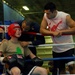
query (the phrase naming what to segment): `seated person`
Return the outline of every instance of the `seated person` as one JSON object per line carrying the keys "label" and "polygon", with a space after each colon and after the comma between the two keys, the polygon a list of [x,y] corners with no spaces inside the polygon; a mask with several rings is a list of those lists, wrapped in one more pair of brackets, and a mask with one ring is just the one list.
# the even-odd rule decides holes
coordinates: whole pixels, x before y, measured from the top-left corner
{"label": "seated person", "polygon": [[5,28],[2,26],[0,26],[0,44],[4,38],[5,40]]}
{"label": "seated person", "polygon": [[[12,24],[8,27],[8,33],[11,38],[9,41],[6,41],[1,44],[0,49],[0,50],[4,55],[6,58],[8,56],[16,53],[16,48],[19,48],[20,49],[20,53],[21,51],[24,57],[28,56],[32,57],[30,58],[33,59],[37,57],[29,50],[27,46],[24,47],[24,48],[21,46],[19,41],[18,40],[18,39],[21,35],[21,30],[19,24],[15,23],[14,23]],[[22,69],[21,67],[20,69],[19,65],[17,65],[13,63],[12,65],[13,65],[14,66],[10,67],[11,65],[9,65],[9,71],[11,75],[20,75],[20,73],[23,73],[25,75],[37,75],[38,74],[43,75],[47,75],[47,70],[45,68],[37,66],[34,66],[28,63],[25,63]],[[2,54],[1,53],[1,55],[2,55]],[[10,56],[10,58],[11,58],[11,57]],[[39,58],[38,57],[38,59],[39,59]],[[4,59],[3,60],[4,62]],[[20,62],[21,62],[21,61],[20,60]]]}
{"label": "seated person", "polygon": [[[0,45],[2,41],[2,40],[5,41],[3,40],[5,37],[5,30],[3,26],[0,26]],[[3,70],[3,66],[0,62],[0,71],[2,74]]]}

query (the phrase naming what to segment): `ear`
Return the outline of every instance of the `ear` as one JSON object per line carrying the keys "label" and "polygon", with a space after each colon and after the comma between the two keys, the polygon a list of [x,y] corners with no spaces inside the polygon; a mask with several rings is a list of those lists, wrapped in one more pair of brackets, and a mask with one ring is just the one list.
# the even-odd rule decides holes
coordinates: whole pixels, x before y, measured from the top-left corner
{"label": "ear", "polygon": [[8,32],[8,35],[11,36],[11,32]]}

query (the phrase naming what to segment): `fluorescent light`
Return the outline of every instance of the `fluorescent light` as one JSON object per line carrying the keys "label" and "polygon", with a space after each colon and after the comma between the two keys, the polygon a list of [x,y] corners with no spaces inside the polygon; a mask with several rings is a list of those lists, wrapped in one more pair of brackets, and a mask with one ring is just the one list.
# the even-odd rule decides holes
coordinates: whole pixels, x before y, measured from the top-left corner
{"label": "fluorescent light", "polygon": [[24,6],[22,7],[26,10],[28,10],[30,9],[26,6]]}
{"label": "fluorescent light", "polygon": [[4,3],[8,5],[8,3],[4,0],[3,0],[3,4]]}
{"label": "fluorescent light", "polygon": [[3,0],[4,4],[5,3],[7,2]]}

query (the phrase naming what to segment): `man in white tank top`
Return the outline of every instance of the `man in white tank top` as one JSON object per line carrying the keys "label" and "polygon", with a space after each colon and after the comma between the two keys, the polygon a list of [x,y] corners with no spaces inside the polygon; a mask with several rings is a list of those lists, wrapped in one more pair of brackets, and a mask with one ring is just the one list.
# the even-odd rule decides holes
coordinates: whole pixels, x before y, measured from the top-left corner
{"label": "man in white tank top", "polygon": [[[54,44],[60,44],[69,43],[73,43],[73,40],[72,35],[69,34],[74,34],[75,32],[75,22],[74,21],[69,14],[61,11],[57,11],[56,8],[55,4],[51,2],[49,2],[45,5],[44,9],[44,13],[45,11],[41,24],[40,31],[42,34],[51,35],[52,35],[52,39]],[[53,55],[54,59],[56,57],[69,57],[73,56],[74,46],[75,45],[64,45],[60,46],[53,46],[52,52],[53,50]],[[65,63],[66,63],[73,60],[72,58],[71,60],[69,59],[67,60],[63,60],[59,61],[59,60],[54,62],[54,69],[52,75],[57,75],[57,68],[59,68],[59,72],[60,74],[65,73]],[[47,28],[48,25],[48,30]],[[70,35],[67,35],[68,34]]]}

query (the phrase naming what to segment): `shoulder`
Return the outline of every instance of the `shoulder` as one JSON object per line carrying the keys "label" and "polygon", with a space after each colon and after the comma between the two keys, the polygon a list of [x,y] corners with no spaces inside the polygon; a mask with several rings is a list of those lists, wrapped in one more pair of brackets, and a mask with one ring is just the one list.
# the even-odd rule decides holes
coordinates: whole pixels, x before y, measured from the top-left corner
{"label": "shoulder", "polygon": [[46,17],[46,13],[44,13],[43,18],[44,19],[48,18]]}
{"label": "shoulder", "polygon": [[3,39],[1,43],[5,42],[9,42],[8,41],[7,39]]}
{"label": "shoulder", "polygon": [[6,40],[1,43],[1,47],[7,47],[9,45],[9,41],[7,40]]}
{"label": "shoulder", "polygon": [[65,16],[70,15],[70,14],[62,11],[58,11],[58,14],[62,16]]}
{"label": "shoulder", "polygon": [[5,41],[1,43],[0,48],[2,51],[5,51],[8,45],[9,45],[9,41]]}

